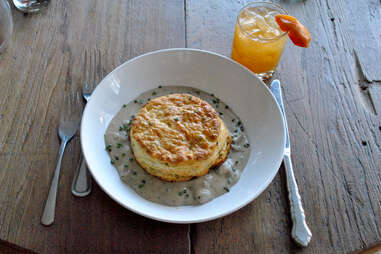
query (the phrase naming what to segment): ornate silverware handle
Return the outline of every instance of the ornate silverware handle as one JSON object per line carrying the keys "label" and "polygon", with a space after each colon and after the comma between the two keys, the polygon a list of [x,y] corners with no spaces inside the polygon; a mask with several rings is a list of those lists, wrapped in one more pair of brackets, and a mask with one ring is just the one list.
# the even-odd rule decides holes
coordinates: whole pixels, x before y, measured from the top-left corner
{"label": "ornate silverware handle", "polygon": [[290,155],[285,154],[284,159],[284,163],[286,171],[287,179],[287,186],[289,194],[289,198],[291,211],[291,216],[293,223],[292,232],[292,236],[295,241],[302,246],[306,247],[310,241],[312,234],[310,230],[305,221],[305,216],[301,201],[301,197],[300,197],[297,184],[294,176],[292,164]]}
{"label": "ornate silverware handle", "polygon": [[271,84],[270,88],[274,96],[277,101],[282,113],[283,117],[283,122],[286,134],[286,139],[284,157],[284,163],[286,171],[287,181],[287,186],[289,194],[289,198],[291,211],[291,216],[293,224],[292,232],[292,236],[295,241],[302,246],[306,247],[308,244],[312,236],[311,232],[306,223],[304,211],[302,206],[301,199],[298,189],[293,170],[291,159],[291,150],[288,130],[287,121],[285,113],[283,101],[281,88],[279,80],[274,80]]}

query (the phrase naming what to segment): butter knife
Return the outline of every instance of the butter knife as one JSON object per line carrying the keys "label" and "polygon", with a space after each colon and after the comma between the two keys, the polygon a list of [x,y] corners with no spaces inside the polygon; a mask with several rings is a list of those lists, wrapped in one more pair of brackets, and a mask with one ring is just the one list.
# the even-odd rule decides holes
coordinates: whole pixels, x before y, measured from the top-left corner
{"label": "butter knife", "polygon": [[280,107],[283,116],[286,135],[286,139],[284,159],[283,160],[286,172],[287,180],[287,186],[289,194],[289,199],[291,211],[291,216],[293,224],[292,231],[292,237],[295,241],[295,242],[304,247],[308,245],[312,236],[312,234],[305,220],[305,214],[302,205],[301,199],[298,188],[295,178],[292,165],[291,158],[291,153],[288,128],[282,96],[281,88],[279,80],[274,80],[271,84],[270,88]]}

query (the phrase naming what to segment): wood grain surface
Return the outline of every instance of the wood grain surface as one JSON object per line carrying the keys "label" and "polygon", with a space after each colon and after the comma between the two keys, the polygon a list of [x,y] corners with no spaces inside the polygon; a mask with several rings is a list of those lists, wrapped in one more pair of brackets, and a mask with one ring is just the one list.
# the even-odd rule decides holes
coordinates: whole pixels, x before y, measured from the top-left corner
{"label": "wood grain surface", "polygon": [[307,26],[313,38],[309,49],[297,48],[288,42],[276,73],[283,86],[286,111],[289,125],[295,174],[303,200],[307,221],[313,234],[310,246],[303,249],[296,246],[290,237],[291,225],[283,165],[270,186],[255,201],[233,214],[211,222],[188,225],[176,225],[158,222],[141,217],[121,207],[113,201],[95,184],[92,194],[88,198],[77,199],[70,192],[72,178],[79,159],[80,147],[78,135],[69,143],[64,157],[59,187],[55,224],[47,228],[40,225],[40,218],[56,163],[59,144],[57,127],[63,95],[69,91],[80,91],[84,78],[84,50],[97,49],[101,55],[98,73],[107,73],[130,58],[155,49],[187,46],[209,50],[229,56],[237,12],[248,0],[111,0],[58,0],[50,2],[48,9],[39,14],[24,15],[12,9],[15,26],[11,44],[0,57],[0,237],[6,244],[0,243],[0,252],[19,253],[26,249],[38,253],[325,253],[352,253],[381,243],[381,25],[381,3],[377,0],[352,1],[334,0],[276,1]]}
{"label": "wood grain surface", "polygon": [[40,225],[40,218],[58,156],[59,141],[57,131],[60,108],[64,94],[68,91],[81,91],[84,75],[84,49],[98,48],[101,53],[101,65],[98,70],[107,73],[130,58],[155,49],[185,46],[184,3],[176,0],[166,1],[147,0],[125,1],[84,0],[67,1],[51,1],[47,10],[39,14],[25,16],[13,9],[15,28],[11,43],[4,54],[0,56],[0,239],[39,253],[138,253],[185,253],[189,252],[188,225],[174,225],[153,221],[135,214],[121,207],[113,201],[96,185],[89,197],[81,199],[74,197],[70,190],[72,178],[79,159],[80,149],[79,136],[75,137],[68,145],[63,161],[57,201],[56,218],[54,225],[47,228]]}
{"label": "wood grain surface", "polygon": [[[277,70],[277,76],[283,85],[285,105],[288,120],[293,152],[292,156],[296,177],[306,213],[307,222],[310,226],[313,236],[309,247],[304,249],[296,247],[290,238],[291,227],[283,166],[273,182],[261,196],[249,205],[234,214],[215,221],[195,225],[191,227],[192,247],[195,253],[347,253],[364,248],[381,241],[381,106],[381,69],[380,65],[381,49],[381,25],[379,21],[381,6],[379,1],[367,1],[307,0],[303,2],[291,1],[278,1],[288,12],[301,20],[311,32],[312,42],[308,49],[294,47],[290,41],[287,45]],[[204,0],[186,2],[188,46],[210,50],[229,56],[236,17],[239,9],[249,1],[222,0],[217,2]]]}

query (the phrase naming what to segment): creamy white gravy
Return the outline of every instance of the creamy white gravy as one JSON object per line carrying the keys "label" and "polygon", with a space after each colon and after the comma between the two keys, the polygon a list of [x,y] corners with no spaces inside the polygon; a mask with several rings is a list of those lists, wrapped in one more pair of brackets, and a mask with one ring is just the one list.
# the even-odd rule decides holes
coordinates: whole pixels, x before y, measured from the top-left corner
{"label": "creamy white gravy", "polygon": [[[154,202],[170,206],[195,205],[206,203],[223,194],[230,191],[233,185],[238,181],[243,170],[248,160],[250,147],[244,127],[238,116],[228,106],[213,95],[195,88],[180,86],[159,86],[158,88],[150,90],[142,94],[134,100],[124,105],[118,113],[112,120],[105,134],[106,149],[110,156],[110,161],[118,171],[121,179],[137,193],[146,199]],[[227,159],[220,167],[209,170],[208,174],[198,177],[186,182],[166,182],[149,174],[137,164],[130,148],[130,143],[128,135],[130,125],[134,116],[138,111],[147,101],[160,96],[171,94],[172,93],[188,93],[196,96],[206,101],[212,105],[220,115],[221,118],[225,123],[232,137],[232,145]]]}

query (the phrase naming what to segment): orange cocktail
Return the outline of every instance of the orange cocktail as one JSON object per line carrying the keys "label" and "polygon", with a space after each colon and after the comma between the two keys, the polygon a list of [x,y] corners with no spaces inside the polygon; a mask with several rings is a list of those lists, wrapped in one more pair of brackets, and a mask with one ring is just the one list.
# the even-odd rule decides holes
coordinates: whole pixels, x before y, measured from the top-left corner
{"label": "orange cocktail", "polygon": [[275,20],[275,15],[280,14],[288,14],[281,7],[275,4],[266,2],[254,2],[243,7],[238,16],[236,24],[231,57],[236,61],[247,67],[263,79],[267,79],[271,77],[275,70],[287,40],[287,32],[283,32],[279,27]]}

